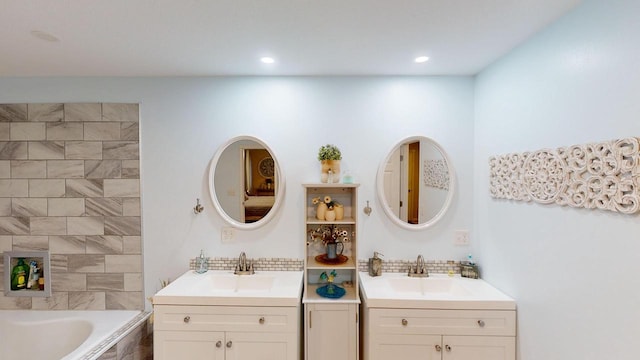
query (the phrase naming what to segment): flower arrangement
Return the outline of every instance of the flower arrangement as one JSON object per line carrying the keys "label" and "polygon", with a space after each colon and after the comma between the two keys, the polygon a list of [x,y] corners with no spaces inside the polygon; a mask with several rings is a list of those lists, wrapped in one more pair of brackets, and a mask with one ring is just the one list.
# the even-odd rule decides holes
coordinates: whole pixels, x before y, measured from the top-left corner
{"label": "flower arrangement", "polygon": [[320,147],[318,154],[318,159],[319,161],[326,160],[341,160],[341,153],[339,149],[336,145],[328,144]]}
{"label": "flower arrangement", "polygon": [[319,279],[322,281],[326,281],[331,284],[337,276],[337,273],[335,269],[328,274],[324,271],[320,274]]}
{"label": "flower arrangement", "polygon": [[349,242],[349,231],[345,228],[340,228],[333,225],[320,225],[317,229],[313,229],[309,230],[310,240],[312,242],[322,241],[323,245],[330,243],[335,243],[339,241],[344,242]]}
{"label": "flower arrangement", "polygon": [[332,199],[331,196],[324,196],[323,198],[321,197],[316,197],[312,199],[312,203],[313,205],[317,205],[321,203],[322,201],[327,207],[327,209],[331,210],[336,206],[340,205],[340,203]]}

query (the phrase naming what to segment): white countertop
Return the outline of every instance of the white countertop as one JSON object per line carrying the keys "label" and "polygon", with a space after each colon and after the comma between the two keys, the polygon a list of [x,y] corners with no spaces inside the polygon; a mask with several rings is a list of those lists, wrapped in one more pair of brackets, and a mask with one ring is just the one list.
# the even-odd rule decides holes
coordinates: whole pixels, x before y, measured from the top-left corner
{"label": "white countertop", "polygon": [[301,301],[303,271],[257,271],[252,275],[234,275],[232,271],[214,271],[210,270],[203,274],[199,274],[191,270],[182,275],[153,296],[153,305],[211,305],[234,306],[297,306]]}
{"label": "white countertop", "polygon": [[458,275],[451,277],[445,274],[433,274],[425,278],[416,278],[408,277],[406,273],[385,273],[377,277],[372,277],[366,272],[360,272],[360,286],[362,299],[365,306],[373,308],[402,308],[425,309],[467,309],[490,310],[516,310],[516,302],[511,298],[481,279],[475,279],[463,278]]}

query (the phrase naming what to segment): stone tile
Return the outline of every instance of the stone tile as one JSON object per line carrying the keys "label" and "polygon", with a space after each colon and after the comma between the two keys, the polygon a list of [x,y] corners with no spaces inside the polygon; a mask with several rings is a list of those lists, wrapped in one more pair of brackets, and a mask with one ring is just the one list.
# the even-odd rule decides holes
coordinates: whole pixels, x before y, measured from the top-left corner
{"label": "stone tile", "polygon": [[0,178],[2,178],[6,179],[11,178],[11,161],[7,160],[0,160]]}
{"label": "stone tile", "polygon": [[26,217],[33,216],[40,217],[47,216],[47,198],[12,198],[12,216],[21,217]]}
{"label": "stone tile", "polygon": [[144,308],[143,301],[143,292],[106,292],[106,310],[141,310]]}
{"label": "stone tile", "polygon": [[7,310],[27,310],[31,309],[32,303],[32,298],[28,297],[7,297],[4,293],[0,293],[0,309]]}
{"label": "stone tile", "polygon": [[0,217],[0,235],[29,235],[29,225],[30,223],[29,218],[25,217]]}
{"label": "stone tile", "polygon": [[95,123],[84,123],[84,140],[90,141],[95,140],[103,141],[114,140],[120,140],[120,123],[100,122]]}
{"label": "stone tile", "polygon": [[11,160],[28,159],[28,147],[27,142],[13,141],[7,142],[0,142],[0,159],[5,160]]}
{"label": "stone tile", "polygon": [[10,163],[11,178],[16,179],[42,178],[46,178],[46,173],[47,169],[46,165],[46,161],[38,160],[11,160]]}
{"label": "stone tile", "polygon": [[19,179],[15,180],[11,179],[0,179],[0,197],[29,197],[29,181],[25,179]]}
{"label": "stone tile", "polygon": [[123,252],[126,254],[141,254],[142,252],[142,244],[141,237],[139,236],[123,236]]}
{"label": "stone tile", "polygon": [[141,224],[140,217],[126,217],[105,217],[104,223],[104,227],[105,235],[132,235],[137,236],[141,235]]}
{"label": "stone tile", "polygon": [[107,103],[103,103],[102,105],[103,121],[128,122],[139,122],[139,104]]}
{"label": "stone tile", "polygon": [[67,179],[66,182],[66,197],[103,197],[103,181],[98,179]]}
{"label": "stone tile", "polygon": [[89,122],[102,121],[102,105],[99,103],[64,103],[64,122]]}
{"label": "stone tile", "polygon": [[46,160],[53,159],[53,160],[65,158],[65,152],[64,141],[42,141],[38,142],[28,142],[28,159],[39,159]]}
{"label": "stone tile", "polygon": [[104,197],[140,197],[140,191],[139,180],[135,179],[104,179]]}
{"label": "stone tile", "polygon": [[[69,309],[74,310],[106,310],[106,297],[104,292],[69,292]],[[88,274],[89,276],[94,274]]]}
{"label": "stone tile", "polygon": [[0,122],[0,140],[7,141],[11,140],[10,139],[10,123],[2,122]]}
{"label": "stone tile", "polygon": [[84,160],[47,160],[47,178],[63,178],[67,179],[76,178],[84,178]]}
{"label": "stone tile", "polygon": [[142,259],[141,255],[104,255],[105,259],[105,272],[109,273],[111,272],[140,273],[142,272]]}
{"label": "stone tile", "polygon": [[0,198],[0,217],[12,216],[12,198]]}
{"label": "stone tile", "polygon": [[123,140],[139,141],[139,123],[137,122],[128,122],[124,123],[121,123],[121,126],[120,139]]}
{"label": "stone tile", "polygon": [[86,254],[123,254],[123,240],[122,236],[112,236],[87,236],[86,241]]}
{"label": "stone tile", "polygon": [[65,159],[94,159],[98,160],[102,159],[102,142],[98,141],[65,141]]}
{"label": "stone tile", "polygon": [[[54,273],[52,277],[50,278],[51,282],[52,289],[55,289],[55,291],[86,291],[86,274],[82,273]],[[45,281],[49,280],[49,279],[45,279]]]}
{"label": "stone tile", "polygon": [[103,144],[103,159],[113,159],[132,160],[139,159],[139,142],[115,141],[104,141]]}
{"label": "stone tile", "polygon": [[124,273],[106,273],[102,274],[87,274],[87,289],[93,291],[97,290],[110,291],[123,291],[125,287],[124,284]]}
{"label": "stone tile", "polygon": [[123,198],[122,201],[122,205],[123,211],[122,215],[127,216],[141,216],[140,203],[140,198]]}
{"label": "stone tile", "polygon": [[12,251],[12,244],[13,246],[12,240],[12,236],[8,235],[0,235],[0,253],[2,253],[6,251]]}
{"label": "stone tile", "polygon": [[119,160],[85,160],[85,178],[98,178],[105,179],[109,178],[112,179],[121,177],[122,169],[122,162]]}
{"label": "stone tile", "polygon": [[66,191],[65,186],[65,180],[61,179],[47,179],[43,180],[31,179],[28,182],[28,192],[30,197],[61,197],[65,196]]}
{"label": "stone tile", "polygon": [[68,310],[69,301],[69,297],[67,292],[61,292],[57,291],[53,292],[51,297],[34,297],[32,300],[32,310]]}
{"label": "stone tile", "polygon": [[27,104],[0,104],[0,122],[23,122],[27,120]]}
{"label": "stone tile", "polygon": [[69,235],[105,235],[104,217],[92,217],[86,216],[88,217],[67,217],[67,231]]}
{"label": "stone tile", "polygon": [[48,216],[81,216],[85,215],[85,198],[52,198],[48,200]]}
{"label": "stone tile", "polygon": [[83,140],[84,136],[84,128],[83,123],[77,122],[61,122],[57,123],[46,123],[46,140]]}
{"label": "stone tile", "polygon": [[[56,273],[62,272],[65,273],[68,271],[68,255],[60,254],[51,254],[50,256],[50,260],[51,272]],[[50,238],[50,244],[51,242],[51,236]],[[49,249],[52,251],[54,250]]]}
{"label": "stone tile", "polygon": [[45,123],[40,122],[36,123],[31,123],[27,122],[23,123],[15,123],[11,122],[10,125],[10,139],[13,141],[37,141],[46,139],[46,130]]}
{"label": "stone tile", "polygon": [[80,254],[69,254],[68,257],[68,271],[71,273],[105,273],[105,259],[104,255]]}
{"label": "stone tile", "polygon": [[13,247],[14,251],[43,251],[48,250],[49,246],[47,236],[13,236]]}
{"label": "stone tile", "polygon": [[63,120],[63,104],[59,103],[44,103],[40,104],[34,103],[30,103],[28,106],[28,121],[37,122],[59,122]]}
{"label": "stone tile", "polygon": [[125,273],[124,276],[124,290],[127,291],[143,291],[143,278],[141,273]]}
{"label": "stone tile", "polygon": [[86,214],[90,216],[123,216],[123,200],[119,198],[86,198]]}
{"label": "stone tile", "polygon": [[139,160],[123,160],[122,163],[122,178],[133,179],[139,179],[140,175],[139,162]]}
{"label": "stone tile", "polygon": [[62,217],[31,217],[30,219],[31,235],[67,235],[67,229],[66,218]]}
{"label": "stone tile", "polygon": [[86,236],[49,236],[49,246],[52,253],[65,254],[82,254],[86,253]]}

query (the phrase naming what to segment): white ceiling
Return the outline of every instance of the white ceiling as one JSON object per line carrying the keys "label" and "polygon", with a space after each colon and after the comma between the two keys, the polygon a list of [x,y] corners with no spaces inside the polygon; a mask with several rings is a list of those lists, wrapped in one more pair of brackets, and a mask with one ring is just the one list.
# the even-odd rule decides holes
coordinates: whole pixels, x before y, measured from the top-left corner
{"label": "white ceiling", "polygon": [[[63,0],[0,0],[0,76],[197,76],[220,75],[464,75],[475,74],[536,32],[578,4],[582,0]],[[32,35],[33,30],[56,36],[60,41],[46,41]],[[270,66],[257,61],[264,55],[273,56],[278,61]],[[431,57],[427,63],[415,64],[412,60],[421,54]]]}

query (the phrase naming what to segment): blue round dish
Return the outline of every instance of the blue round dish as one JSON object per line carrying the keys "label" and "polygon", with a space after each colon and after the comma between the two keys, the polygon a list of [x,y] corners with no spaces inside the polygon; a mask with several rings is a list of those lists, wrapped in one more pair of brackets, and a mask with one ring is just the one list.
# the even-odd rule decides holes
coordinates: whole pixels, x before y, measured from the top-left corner
{"label": "blue round dish", "polygon": [[339,298],[345,295],[346,291],[342,288],[336,285],[333,285],[334,291],[330,294],[328,289],[329,285],[325,285],[316,289],[316,293],[321,296],[324,297],[328,298],[335,299]]}

